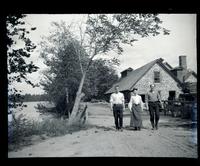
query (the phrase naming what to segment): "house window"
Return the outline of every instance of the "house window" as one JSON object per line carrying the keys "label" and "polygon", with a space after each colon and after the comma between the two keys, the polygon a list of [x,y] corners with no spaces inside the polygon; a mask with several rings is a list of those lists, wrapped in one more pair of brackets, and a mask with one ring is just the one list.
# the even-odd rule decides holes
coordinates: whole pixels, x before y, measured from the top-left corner
{"label": "house window", "polygon": [[160,83],[160,72],[158,71],[154,71],[154,83]]}

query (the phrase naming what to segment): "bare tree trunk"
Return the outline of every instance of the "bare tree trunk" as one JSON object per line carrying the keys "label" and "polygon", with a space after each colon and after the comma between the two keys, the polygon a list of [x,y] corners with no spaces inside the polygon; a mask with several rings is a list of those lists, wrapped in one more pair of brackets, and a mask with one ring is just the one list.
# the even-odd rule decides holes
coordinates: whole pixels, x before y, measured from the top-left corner
{"label": "bare tree trunk", "polygon": [[[74,125],[78,124],[80,120],[80,116],[78,116],[79,114],[79,108],[81,100],[84,96],[86,94],[82,93],[82,91],[83,85],[85,80],[86,74],[89,69],[89,68],[93,61],[93,59],[96,54],[96,48],[95,46],[94,52],[89,61],[85,70],[84,72],[82,69],[82,76],[79,86],[76,96],[74,104],[71,115],[70,116],[69,121],[69,125]],[[81,62],[80,63],[81,65]]]}
{"label": "bare tree trunk", "polygon": [[83,74],[82,78],[81,79],[81,83],[80,81],[79,87],[77,92],[76,97],[73,108],[72,112],[69,119],[69,123],[70,125],[75,124],[79,121],[77,114],[78,114],[80,102],[82,98],[83,96],[84,98],[84,93],[82,93],[82,90],[86,75],[86,70]]}

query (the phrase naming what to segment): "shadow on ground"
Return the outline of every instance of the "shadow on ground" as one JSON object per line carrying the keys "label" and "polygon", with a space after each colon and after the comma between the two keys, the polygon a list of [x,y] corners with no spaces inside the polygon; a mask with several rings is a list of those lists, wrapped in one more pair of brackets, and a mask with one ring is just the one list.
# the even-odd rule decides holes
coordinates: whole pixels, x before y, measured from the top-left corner
{"label": "shadow on ground", "polygon": [[[96,125],[88,124],[86,128],[85,126],[85,130],[93,128],[99,129],[105,131],[116,131],[115,126],[108,126],[110,127]],[[126,130],[131,131],[129,130],[133,131],[134,129],[134,128],[128,125],[126,126],[125,127],[124,125],[123,130]],[[149,129],[146,127],[142,127],[141,130],[144,129]]]}
{"label": "shadow on ground", "polygon": [[177,118],[175,119],[168,119],[168,121],[166,122],[159,122],[159,126],[162,127],[168,128],[166,127],[175,128],[182,128],[186,130],[188,130],[193,129],[197,127],[197,126],[198,125],[190,120]]}
{"label": "shadow on ground", "polygon": [[97,128],[95,129],[100,129],[106,131],[115,131],[115,130],[114,126],[106,127],[107,126],[102,126],[90,124],[88,124],[86,128],[86,129]]}

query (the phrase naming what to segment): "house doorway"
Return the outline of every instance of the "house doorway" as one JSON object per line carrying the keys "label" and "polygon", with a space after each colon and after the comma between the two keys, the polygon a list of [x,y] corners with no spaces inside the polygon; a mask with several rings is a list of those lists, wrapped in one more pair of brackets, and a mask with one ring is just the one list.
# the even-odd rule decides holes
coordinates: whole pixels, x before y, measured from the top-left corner
{"label": "house doorway", "polygon": [[140,94],[141,97],[143,102],[145,102],[145,94]]}
{"label": "house doorway", "polygon": [[169,98],[174,100],[176,96],[176,91],[169,91]]}

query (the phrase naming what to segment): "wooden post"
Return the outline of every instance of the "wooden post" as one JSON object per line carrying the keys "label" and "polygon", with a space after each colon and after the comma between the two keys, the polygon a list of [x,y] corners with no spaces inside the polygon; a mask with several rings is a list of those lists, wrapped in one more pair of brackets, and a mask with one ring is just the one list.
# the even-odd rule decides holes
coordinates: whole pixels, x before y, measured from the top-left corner
{"label": "wooden post", "polygon": [[69,93],[67,85],[65,88],[65,104],[66,108],[65,109],[65,114],[66,112],[67,110],[67,115],[68,119],[70,115],[69,104]]}

